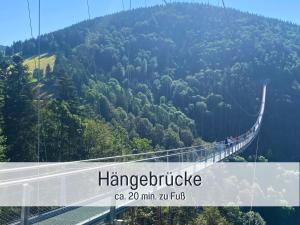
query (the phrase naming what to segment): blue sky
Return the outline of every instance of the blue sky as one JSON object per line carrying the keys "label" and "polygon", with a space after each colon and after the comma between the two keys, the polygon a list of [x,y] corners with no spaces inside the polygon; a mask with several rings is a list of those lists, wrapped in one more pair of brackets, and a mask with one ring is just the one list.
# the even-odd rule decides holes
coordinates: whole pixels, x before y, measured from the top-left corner
{"label": "blue sky", "polygon": [[[46,33],[57,30],[81,21],[88,18],[87,4],[87,0],[41,0],[41,32]],[[9,45],[14,41],[30,38],[30,33],[27,6],[27,0],[0,0],[0,44],[5,45]],[[226,5],[226,6],[242,10],[243,11],[253,12],[257,14],[275,18],[279,18],[287,21],[291,21],[300,25],[300,0],[224,0]],[[89,0],[91,18],[108,14],[122,10],[122,0]],[[37,12],[38,0],[29,0],[31,12],[33,31],[35,37],[37,33],[37,20],[38,16]],[[132,0],[132,7],[141,7],[147,5],[161,4],[162,0]],[[186,2],[208,2],[212,4],[221,6],[222,2],[221,0],[190,0]],[[129,0],[123,0],[126,9],[129,9]]]}

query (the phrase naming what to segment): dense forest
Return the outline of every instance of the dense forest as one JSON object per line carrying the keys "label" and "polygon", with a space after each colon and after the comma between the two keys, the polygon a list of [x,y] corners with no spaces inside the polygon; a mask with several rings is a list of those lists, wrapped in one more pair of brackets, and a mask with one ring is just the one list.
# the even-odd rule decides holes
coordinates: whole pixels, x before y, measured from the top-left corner
{"label": "dense forest", "polygon": [[[263,82],[268,81],[267,107],[259,142],[259,153],[270,161],[299,161],[300,101],[300,26],[289,23],[228,9],[199,4],[176,3],[165,6],[158,6],[127,11],[90,20],[42,36],[40,42],[41,54],[55,56],[54,66],[49,65],[41,70],[30,71],[23,60],[37,56],[39,42],[35,39],[17,42],[6,48],[5,57],[0,55],[0,99],[1,119],[0,158],[4,161],[66,161],[137,152],[180,147],[219,140],[227,136],[240,134],[248,129],[255,120],[258,111]],[[245,219],[253,220],[252,224],[266,224],[258,213],[248,214],[237,208],[222,208],[186,209],[174,209],[179,220],[173,224],[244,224]],[[258,209],[263,217],[271,224],[292,224],[299,215],[298,209],[273,209],[278,218],[274,219],[268,209]],[[170,214],[170,209],[137,208],[134,223],[155,224],[156,215]],[[251,147],[243,156],[251,155]],[[39,142],[40,152],[36,151]]]}
{"label": "dense forest", "polygon": [[0,46],[0,52],[1,54],[5,53],[5,51],[6,47],[1,45]]}

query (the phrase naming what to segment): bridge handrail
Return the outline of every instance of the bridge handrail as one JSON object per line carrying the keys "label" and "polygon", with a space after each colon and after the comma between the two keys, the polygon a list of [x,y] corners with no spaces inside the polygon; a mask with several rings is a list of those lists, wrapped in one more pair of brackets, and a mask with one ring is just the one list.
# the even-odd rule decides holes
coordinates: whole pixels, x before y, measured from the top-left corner
{"label": "bridge handrail", "polygon": [[5,181],[0,183],[0,186],[14,185],[22,183],[34,182],[38,180],[41,180],[49,178],[54,178],[62,176],[68,175],[85,172],[88,171],[102,168],[109,167],[122,164],[126,164],[139,162],[148,161],[155,159],[159,159],[169,157],[186,154],[193,152],[205,151],[211,149],[215,148],[218,144],[216,143],[214,144],[213,144],[207,148],[201,148],[199,149],[195,148],[191,148],[192,150],[184,152],[175,153],[168,155],[158,156],[150,158],[140,159],[135,160],[131,161],[121,162],[117,163],[117,162],[103,166],[99,167],[99,166],[88,168],[77,170],[52,174],[45,175],[28,178],[26,178],[19,180],[7,181],[6,183]]}
{"label": "bridge handrail", "polygon": [[[148,161],[152,159],[159,159],[176,155],[185,154],[192,152],[191,149],[197,149],[193,151],[207,151],[217,146],[224,145],[224,141],[218,141],[220,142],[215,142],[211,144],[207,147],[200,145],[188,147],[179,148],[164,150],[155,151],[140,153],[113,156],[84,160],[68,162],[53,163],[44,165],[40,165],[29,167],[24,167],[2,170],[1,172],[9,172],[19,170],[39,168],[52,166],[59,165],[68,165],[73,163],[88,162],[92,162],[102,160],[114,159],[121,158],[125,158],[135,156],[142,156],[151,154],[164,153],[175,152],[179,151],[179,153],[167,154],[168,155],[156,156],[151,158],[137,159],[137,160],[122,162],[125,163],[131,163],[144,161]],[[236,140],[231,143],[231,146],[235,146],[241,142],[241,140],[252,140],[257,134],[261,125],[264,111],[265,103],[266,85],[264,85],[261,105],[259,115],[256,121],[250,130],[238,136]],[[46,177],[51,177],[65,175],[71,172],[64,172],[66,173],[61,173],[49,175],[45,175],[40,177],[39,176],[31,178],[26,178],[19,181],[15,181],[12,183],[19,182],[17,183],[28,181],[28,179],[33,180],[42,179]],[[73,171],[71,173],[78,172],[82,172],[87,169]],[[4,183],[1,183],[1,185],[9,183],[8,182]],[[113,165],[115,164],[110,164]]]}
{"label": "bridge handrail", "polygon": [[[61,165],[67,165],[81,162],[85,162],[102,161],[112,159],[127,158],[135,156],[141,156],[145,155],[161,153],[165,153],[177,151],[189,150],[194,148],[198,148],[203,147],[201,148],[205,149],[205,146],[203,145],[193,145],[195,146],[183,147],[170,149],[164,150],[153,151],[138,153],[133,153],[129,154],[112,156],[95,158],[91,159],[81,160],[65,162],[51,163],[50,161],[49,164],[36,165],[36,166],[21,167],[9,169],[1,170],[0,168],[0,173],[3,172],[7,172],[21,170],[25,170],[37,168],[49,167]],[[209,146],[213,145],[211,144],[207,145]]]}

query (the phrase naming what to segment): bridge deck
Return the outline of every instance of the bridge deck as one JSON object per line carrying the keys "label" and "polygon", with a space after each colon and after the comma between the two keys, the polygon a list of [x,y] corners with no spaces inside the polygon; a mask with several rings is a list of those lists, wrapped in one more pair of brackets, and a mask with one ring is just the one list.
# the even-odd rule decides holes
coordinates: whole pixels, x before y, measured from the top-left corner
{"label": "bridge deck", "polygon": [[109,211],[109,207],[80,207],[75,209],[74,209],[60,214],[46,219],[39,222],[32,223],[32,224],[45,225],[68,225],[81,224],[85,224],[92,220],[94,218],[98,218],[104,215]]}

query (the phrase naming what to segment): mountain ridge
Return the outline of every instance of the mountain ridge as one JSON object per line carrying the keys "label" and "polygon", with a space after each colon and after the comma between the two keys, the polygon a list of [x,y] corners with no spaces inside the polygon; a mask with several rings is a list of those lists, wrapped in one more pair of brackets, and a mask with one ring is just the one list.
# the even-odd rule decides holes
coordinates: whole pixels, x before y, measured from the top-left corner
{"label": "mountain ridge", "polygon": [[[46,33],[41,35],[41,37],[54,35],[63,31],[74,28],[87,25],[89,26],[98,22],[101,22],[101,20],[117,16],[121,16],[125,14],[129,14],[135,11],[144,10],[155,10],[159,8],[166,8],[174,6],[174,5],[183,7],[187,5],[192,6],[190,5],[197,7],[209,8],[221,11],[229,11],[236,14],[242,14],[246,16],[250,16],[257,19],[265,20],[269,22],[281,23],[298,28],[299,31],[300,29],[300,24],[294,23],[294,22],[277,18],[270,17],[258,14],[229,7],[224,8],[219,6],[204,4],[206,3],[171,3],[167,5],[158,5],[147,7],[142,7],[130,10],[121,11],[96,17],[89,20],[84,20],[66,27],[53,31]],[[17,41],[13,44],[16,49],[20,49],[20,43],[26,43],[31,41],[33,39],[27,39],[29,40],[20,41],[22,40]],[[29,56],[31,57],[37,54],[35,53],[31,55]],[[226,20],[229,18],[226,18],[226,13],[224,13]],[[9,54],[12,50],[8,50]],[[3,46],[6,47],[12,47],[10,46]]]}
{"label": "mountain ridge", "polygon": [[[77,72],[66,69],[72,78],[79,92],[83,92],[83,85],[96,90],[106,98],[113,111],[121,108],[127,115],[132,114],[150,126],[163,125],[167,130],[168,124],[155,117],[162,106],[169,111],[169,118],[174,113],[182,116],[182,124],[187,123],[179,129],[188,129],[195,135],[210,141],[223,138],[232,134],[236,135],[246,129],[254,120],[246,114],[255,114],[258,106],[256,99],[260,96],[261,83],[267,79],[271,80],[269,87],[269,111],[276,111],[275,115],[266,114],[265,126],[262,131],[265,141],[261,141],[265,154],[276,160],[284,159],[295,160],[300,157],[296,150],[299,145],[295,140],[288,143],[288,147],[281,140],[297,139],[296,134],[299,124],[294,122],[297,112],[300,62],[300,29],[298,25],[230,9],[225,9],[202,4],[182,3],[176,3],[165,6],[157,6],[116,13],[77,24],[41,37],[41,53],[57,54],[56,67],[63,67],[61,62],[72,66]],[[99,80],[106,89],[111,79],[115,79],[116,86],[120,86],[123,93],[118,97],[126,99],[121,104],[107,93],[97,87]],[[130,109],[129,90],[135,95],[142,94],[146,100],[138,110]],[[24,58],[36,54],[37,46],[36,40],[28,40],[22,44]],[[137,135],[152,139],[151,135],[138,132],[130,128],[133,136]],[[286,156],[282,150],[286,148],[294,154]],[[277,125],[273,122],[277,117],[281,117]],[[284,135],[279,130],[289,128]],[[117,115],[110,118],[106,115],[104,119],[109,121]],[[179,134],[178,127],[172,130]],[[180,127],[176,118],[173,122]],[[132,126],[125,122],[124,127]],[[18,43],[13,47],[18,50]],[[112,92],[117,95],[116,89]],[[229,119],[233,121],[230,125]]]}

